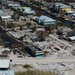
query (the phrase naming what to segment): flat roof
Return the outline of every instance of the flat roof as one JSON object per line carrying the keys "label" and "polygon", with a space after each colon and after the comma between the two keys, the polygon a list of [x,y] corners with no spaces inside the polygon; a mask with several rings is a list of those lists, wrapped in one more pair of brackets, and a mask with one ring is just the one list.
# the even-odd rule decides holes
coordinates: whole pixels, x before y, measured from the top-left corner
{"label": "flat roof", "polygon": [[8,70],[4,71],[0,71],[0,75],[14,75],[14,71],[12,70]]}
{"label": "flat roof", "polygon": [[10,60],[0,60],[0,68],[9,68],[10,64]]}

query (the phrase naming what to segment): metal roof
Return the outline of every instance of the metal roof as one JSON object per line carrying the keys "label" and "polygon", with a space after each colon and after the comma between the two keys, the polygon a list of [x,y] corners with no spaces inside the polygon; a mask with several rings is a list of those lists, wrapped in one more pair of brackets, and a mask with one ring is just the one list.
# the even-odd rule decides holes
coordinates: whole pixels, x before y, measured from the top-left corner
{"label": "metal roof", "polygon": [[4,71],[0,71],[0,75],[14,75],[14,71],[12,70],[8,70]]}
{"label": "metal roof", "polygon": [[68,5],[66,5],[62,3],[55,3],[56,6],[60,6],[62,8],[72,8]]}
{"label": "metal roof", "polygon": [[71,36],[73,37],[69,37],[70,40],[75,40],[75,36]]}
{"label": "metal roof", "polygon": [[[10,64],[10,60],[0,60],[0,68],[9,68]],[[0,75],[1,75],[1,74],[0,73]]]}
{"label": "metal roof", "polygon": [[9,15],[5,15],[7,16],[1,16],[2,19],[8,19],[12,17]]}
{"label": "metal roof", "polygon": [[18,4],[9,4],[9,6],[16,7],[20,7],[22,5]]}
{"label": "metal roof", "polygon": [[69,11],[66,13],[75,13],[75,11]]}
{"label": "metal roof", "polygon": [[31,11],[31,8],[29,7],[21,7],[26,11]]}
{"label": "metal roof", "polygon": [[27,14],[34,14],[36,12],[33,10],[29,11],[26,11]]}
{"label": "metal roof", "polygon": [[40,20],[46,22],[57,21],[49,17],[43,15],[37,18]]}

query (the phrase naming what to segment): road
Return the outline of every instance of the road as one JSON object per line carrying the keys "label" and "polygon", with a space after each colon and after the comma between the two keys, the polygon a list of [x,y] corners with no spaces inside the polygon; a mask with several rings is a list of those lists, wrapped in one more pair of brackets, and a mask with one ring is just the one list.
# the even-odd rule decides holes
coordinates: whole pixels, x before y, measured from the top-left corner
{"label": "road", "polygon": [[[24,64],[31,63],[29,64],[33,63],[31,64],[36,63],[44,63],[57,62],[75,62],[75,57],[49,57],[37,58],[13,58],[13,55],[11,59],[13,60],[11,64]],[[49,36],[52,37],[54,40],[55,38],[57,42],[58,41],[64,44],[66,46],[71,47],[73,46],[65,42],[63,42],[63,41],[56,38],[55,36],[51,35]]]}
{"label": "road", "polygon": [[21,65],[25,64],[29,64],[40,63],[45,63],[43,64],[47,63],[56,62],[54,63],[61,62],[75,62],[75,58],[54,58],[48,57],[50,58],[46,57],[48,58],[37,58],[39,59],[35,58],[25,59],[21,58],[23,59],[19,58],[21,59],[15,59],[10,63],[13,64],[23,64]]}

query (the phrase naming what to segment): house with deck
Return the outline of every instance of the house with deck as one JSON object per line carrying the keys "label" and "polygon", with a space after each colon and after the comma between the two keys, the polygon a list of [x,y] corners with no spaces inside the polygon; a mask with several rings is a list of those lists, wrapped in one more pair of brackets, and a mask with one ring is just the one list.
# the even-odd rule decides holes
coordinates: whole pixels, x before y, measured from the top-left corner
{"label": "house with deck", "polygon": [[47,27],[47,26],[51,25],[55,25],[56,24],[56,20],[53,19],[47,16],[42,15],[38,17],[37,16],[35,20],[37,23]]}
{"label": "house with deck", "polygon": [[53,11],[58,12],[59,11],[63,11],[67,12],[72,10],[71,7],[71,6],[61,3],[57,2],[55,3],[53,3],[51,8],[52,10]]}

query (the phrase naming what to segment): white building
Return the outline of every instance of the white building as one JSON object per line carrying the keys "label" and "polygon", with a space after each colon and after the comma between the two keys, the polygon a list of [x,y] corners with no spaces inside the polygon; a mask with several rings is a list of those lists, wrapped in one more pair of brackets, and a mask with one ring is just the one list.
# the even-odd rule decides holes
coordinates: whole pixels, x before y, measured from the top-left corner
{"label": "white building", "polygon": [[12,70],[10,70],[10,60],[0,60],[0,75],[14,75],[14,71]]}
{"label": "white building", "polygon": [[10,68],[10,60],[0,60],[0,69],[6,69],[6,70]]}

